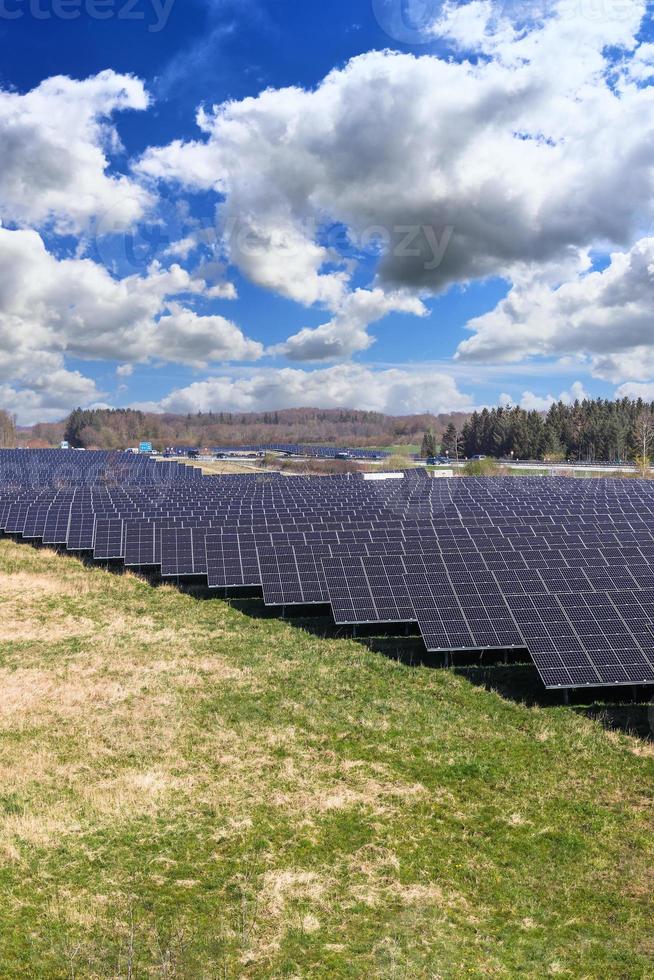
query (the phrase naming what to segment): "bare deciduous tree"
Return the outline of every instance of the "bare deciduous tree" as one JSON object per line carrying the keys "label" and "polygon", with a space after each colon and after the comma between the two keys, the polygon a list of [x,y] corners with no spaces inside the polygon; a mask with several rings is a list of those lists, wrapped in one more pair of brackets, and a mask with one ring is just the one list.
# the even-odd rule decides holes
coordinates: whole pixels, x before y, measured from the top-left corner
{"label": "bare deciduous tree", "polygon": [[638,416],[635,423],[634,436],[636,447],[635,463],[643,477],[650,468],[652,443],[654,443],[654,416],[651,411],[643,410]]}
{"label": "bare deciduous tree", "polygon": [[0,448],[14,448],[16,444],[16,417],[5,410],[0,409]]}

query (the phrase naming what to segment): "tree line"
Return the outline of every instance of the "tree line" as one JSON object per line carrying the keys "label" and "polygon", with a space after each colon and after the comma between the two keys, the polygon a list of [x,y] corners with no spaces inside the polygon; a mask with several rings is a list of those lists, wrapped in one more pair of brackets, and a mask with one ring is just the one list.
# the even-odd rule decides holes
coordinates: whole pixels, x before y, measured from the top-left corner
{"label": "tree line", "polygon": [[454,419],[460,426],[466,415],[436,415],[391,416],[376,412],[345,409],[292,409],[254,413],[207,412],[182,415],[151,413],[128,409],[78,409],[73,410],[63,424],[34,426],[25,440],[46,444],[56,444],[64,438],[74,447],[85,448],[122,449],[137,445],[141,441],[151,441],[156,448],[234,446],[243,444],[294,443],[313,443],[349,447],[383,447],[398,444],[419,444],[424,428],[434,428],[440,438],[447,425]]}
{"label": "tree line", "polygon": [[75,409],[63,423],[48,423],[17,431],[12,414],[0,410],[0,446],[27,445],[56,445],[64,437],[73,447],[123,449],[147,439],[160,449],[170,446],[202,447],[276,443],[314,443],[381,448],[399,444],[422,443],[423,455],[447,454],[451,458],[484,455],[501,458],[582,461],[626,461],[642,455],[651,456],[654,445],[654,403],[624,398],[619,400],[589,399],[568,404],[555,402],[546,413],[509,406],[486,409],[469,414],[390,416],[379,413],[344,409],[292,409],[255,413],[156,414],[128,409]]}
{"label": "tree line", "polygon": [[569,404],[560,401],[551,405],[546,413],[514,407],[500,407],[475,411],[461,427],[452,423],[445,428],[440,449],[451,457],[483,455],[505,458],[579,462],[621,462],[652,453],[654,435],[647,436],[643,453],[643,432],[654,433],[654,403],[625,398],[615,401],[600,398],[579,401]]}

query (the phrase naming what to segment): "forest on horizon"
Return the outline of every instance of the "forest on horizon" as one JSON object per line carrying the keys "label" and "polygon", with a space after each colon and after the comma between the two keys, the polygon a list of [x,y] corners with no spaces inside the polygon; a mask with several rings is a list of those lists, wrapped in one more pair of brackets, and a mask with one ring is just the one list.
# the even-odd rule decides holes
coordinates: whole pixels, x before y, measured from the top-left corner
{"label": "forest on horizon", "polygon": [[34,447],[57,446],[62,439],[67,439],[71,445],[87,448],[122,449],[137,445],[142,440],[151,441],[157,450],[169,447],[226,447],[246,444],[297,443],[382,448],[386,446],[420,444],[426,429],[433,429],[440,437],[451,422],[460,428],[469,416],[464,413],[393,416],[367,411],[343,409],[313,409],[309,408],[249,413],[216,412],[181,415],[147,413],[129,409],[75,409],[63,422],[39,424],[16,430],[16,444]]}
{"label": "forest on horizon", "polygon": [[469,457],[477,454],[524,459],[626,461],[638,451],[643,455],[643,419],[647,430],[646,455],[654,448],[654,404],[625,398],[620,400],[589,399],[568,404],[560,401],[551,405],[547,412],[528,411],[517,406],[486,408],[468,413],[391,416],[380,413],[345,409],[296,409],[251,413],[203,413],[183,415],[146,413],[129,409],[75,409],[64,421],[17,429],[8,410],[0,411],[0,445],[41,448],[57,446],[65,438],[71,446],[92,449],[125,449],[147,440],[159,451],[169,447],[207,448],[282,443],[378,448],[425,445],[425,433],[429,434],[428,444],[454,455]]}

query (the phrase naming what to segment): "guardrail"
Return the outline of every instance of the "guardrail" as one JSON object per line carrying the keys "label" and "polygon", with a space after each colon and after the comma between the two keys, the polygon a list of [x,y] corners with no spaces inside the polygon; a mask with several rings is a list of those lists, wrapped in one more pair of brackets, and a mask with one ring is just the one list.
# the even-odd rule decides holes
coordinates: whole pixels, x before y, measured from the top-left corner
{"label": "guardrail", "polygon": [[561,468],[568,469],[572,468],[583,469],[593,468],[604,469],[634,469],[636,465],[632,462],[585,461],[564,462],[560,461],[527,460],[503,459],[497,461],[504,464],[523,467],[550,468]]}

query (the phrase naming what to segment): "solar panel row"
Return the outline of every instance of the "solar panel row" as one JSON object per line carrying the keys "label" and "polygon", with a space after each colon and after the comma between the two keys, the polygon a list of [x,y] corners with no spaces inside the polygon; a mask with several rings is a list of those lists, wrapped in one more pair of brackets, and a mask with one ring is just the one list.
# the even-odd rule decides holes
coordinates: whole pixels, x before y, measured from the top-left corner
{"label": "solar panel row", "polygon": [[0,449],[0,487],[74,487],[105,485],[109,487],[119,487],[139,484],[157,486],[178,482],[202,481],[200,470],[175,461],[158,460],[146,455],[110,451],[78,452],[71,450],[16,450]]}
{"label": "solar panel row", "polygon": [[[119,560],[132,567],[156,566],[164,577],[196,576],[213,589],[258,585],[268,605],[330,604],[335,621],[341,625],[416,623],[430,652],[522,648],[528,650],[548,688],[654,683],[654,488],[647,481],[524,478],[429,480],[419,471],[409,472],[404,480],[367,482],[352,476],[322,478],[246,475],[207,477],[178,464],[105,453],[68,454],[51,451],[0,452],[0,528],[8,533],[93,554],[96,559]],[[60,457],[66,456],[66,480],[61,482]],[[124,480],[116,481],[118,455]]]}

